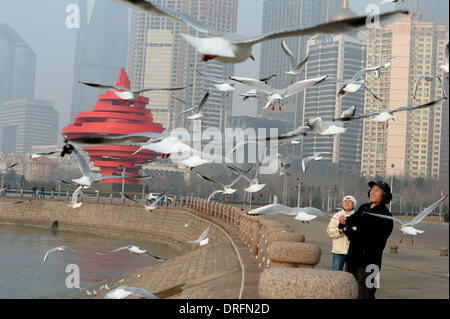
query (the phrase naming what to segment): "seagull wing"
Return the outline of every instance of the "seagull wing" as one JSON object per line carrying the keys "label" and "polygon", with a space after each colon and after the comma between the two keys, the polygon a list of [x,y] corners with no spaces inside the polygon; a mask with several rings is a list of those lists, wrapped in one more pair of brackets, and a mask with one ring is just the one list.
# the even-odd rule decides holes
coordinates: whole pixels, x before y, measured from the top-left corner
{"label": "seagull wing", "polygon": [[433,106],[447,99],[446,97],[445,97],[440,98],[440,99],[423,104],[418,105],[414,106],[410,106],[400,107],[389,111],[389,113],[393,113],[395,112],[412,110],[426,108]]}
{"label": "seagull wing", "polygon": [[120,193],[120,194],[130,201],[131,201],[140,205],[144,207],[146,207],[146,205],[138,201],[131,198],[125,194],[121,192]]}
{"label": "seagull wing", "polygon": [[293,216],[297,214],[297,212],[293,209],[287,206],[279,204],[272,204],[264,206],[248,211],[247,214],[250,215],[266,215],[283,214],[291,216]]}
{"label": "seagull wing", "polygon": [[314,207],[305,207],[303,208],[297,208],[297,210],[298,210],[305,213],[312,214],[319,214],[324,216],[332,218],[330,217],[333,217],[320,210]]}
{"label": "seagull wing", "polygon": [[23,201],[7,202],[0,202],[0,205],[7,205],[26,203],[30,202],[30,200],[23,200]]}
{"label": "seagull wing", "polygon": [[202,233],[197,240],[197,241],[201,241],[205,239],[209,232],[211,228],[212,224],[209,224],[209,225]]}
{"label": "seagull wing", "polygon": [[130,6],[135,8],[141,10],[158,15],[171,18],[180,22],[184,22],[197,30],[203,33],[210,34],[219,34],[219,32],[205,25],[194,19],[179,12],[174,11],[160,6],[151,2],[142,0],[114,0],[124,5]]}
{"label": "seagull wing", "polygon": [[118,143],[137,141],[145,139],[147,140],[153,138],[158,139],[156,138],[161,138],[162,134],[161,133],[147,132],[142,132],[138,133],[116,136],[86,136],[74,139],[69,142],[83,146],[91,146],[109,144],[120,144]]}
{"label": "seagull wing", "polygon": [[230,76],[230,79],[234,80],[243,84],[254,88],[267,94],[273,94],[278,92],[274,89],[269,86],[263,82],[259,80],[251,78],[242,77]]}
{"label": "seagull wing", "polygon": [[208,197],[207,201],[209,202],[216,194],[220,193],[224,193],[224,191],[222,190],[216,190],[212,192]]}
{"label": "seagull wing", "polygon": [[113,85],[105,85],[101,84],[93,83],[78,81],[78,82],[87,86],[94,87],[94,88],[107,89],[117,89],[119,88]]}
{"label": "seagull wing", "polygon": [[378,214],[366,212],[363,212],[363,213],[371,215],[382,218],[393,220],[398,222],[402,224],[402,225],[406,225],[407,224],[403,221],[399,219],[392,216]]}
{"label": "seagull wing", "polygon": [[193,85],[189,85],[187,86],[181,87],[163,88],[145,88],[140,90],[132,91],[132,93],[140,93],[148,91],[162,91],[160,90],[167,91],[174,91],[186,89],[186,88],[191,86]]}
{"label": "seagull wing", "polygon": [[219,78],[206,75],[203,73],[199,71],[195,68],[193,66],[194,71],[196,71],[199,75],[216,83],[224,83],[228,82],[227,80]]}
{"label": "seagull wing", "polygon": [[283,50],[290,59],[291,65],[292,70],[295,67],[296,63],[295,57],[294,56],[292,52],[288,46],[285,40],[282,40],[281,45]]}
{"label": "seagull wing", "polygon": [[[124,286],[123,285],[122,289],[136,296],[140,297],[144,297],[147,299],[161,299],[144,289],[140,288]],[[119,0],[115,0],[117,1]]]}
{"label": "seagull wing", "polygon": [[310,35],[314,35],[318,33],[325,34],[334,34],[351,32],[363,29],[367,26],[367,21],[374,19],[375,21],[379,21],[380,25],[389,24],[396,20],[409,14],[409,11],[405,10],[397,10],[377,15],[354,17],[337,21],[333,21],[306,28],[299,28],[297,27],[274,32],[263,34],[257,37],[243,38],[233,43],[238,44],[245,44],[252,45],[264,41],[286,37]]}
{"label": "seagull wing", "polygon": [[419,83],[427,76],[425,75],[421,75],[417,78],[416,82],[413,96],[413,99],[415,99]]}
{"label": "seagull wing", "polygon": [[297,72],[300,71],[303,66],[304,65],[306,64],[309,58],[309,52],[305,59],[298,64],[295,68],[295,69],[293,70]]}
{"label": "seagull wing", "polygon": [[439,206],[442,201],[446,199],[448,195],[446,194],[445,196],[440,199],[439,200],[423,210],[422,212],[417,215],[410,221],[406,223],[406,224],[411,226],[419,223],[428,215],[432,212]]}
{"label": "seagull wing", "polygon": [[299,81],[287,87],[285,91],[284,97],[288,97],[298,93],[299,92],[312,87],[322,82],[327,79],[327,75],[319,77],[316,78]]}
{"label": "seagull wing", "polygon": [[73,205],[77,203],[77,201],[79,194],[80,194],[83,187],[81,184],[77,189],[73,192],[71,200],[71,204]]}
{"label": "seagull wing", "polygon": [[95,254],[101,254],[99,255],[106,254],[114,253],[127,249],[128,249],[132,246],[124,246],[113,250],[104,252],[98,252]]}
{"label": "seagull wing", "polygon": [[91,171],[88,164],[84,158],[80,153],[77,148],[73,147],[73,152],[78,163],[79,167],[81,171],[84,176],[88,176],[91,175]]}
{"label": "seagull wing", "polygon": [[372,92],[366,85],[363,84],[360,86],[371,94],[373,98],[381,102],[382,103],[384,103],[381,99]]}
{"label": "seagull wing", "polygon": [[225,188],[225,184],[224,184],[217,182],[210,178],[201,174],[202,173],[197,172],[196,175],[205,180],[209,182],[219,186],[223,188]]}
{"label": "seagull wing", "polygon": [[309,157],[302,159],[302,169],[304,173],[306,170],[306,166],[307,162],[311,161],[314,158],[312,157]]}

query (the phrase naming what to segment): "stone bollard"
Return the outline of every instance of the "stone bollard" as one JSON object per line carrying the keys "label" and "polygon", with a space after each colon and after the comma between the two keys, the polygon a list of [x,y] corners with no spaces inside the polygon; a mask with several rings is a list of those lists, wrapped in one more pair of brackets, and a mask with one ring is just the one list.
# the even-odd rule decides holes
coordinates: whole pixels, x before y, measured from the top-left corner
{"label": "stone bollard", "polygon": [[320,262],[321,254],[321,250],[319,246],[313,244],[297,242],[291,242],[277,241],[270,244],[269,247],[268,257],[270,260],[270,268],[275,267],[308,268],[312,268]]}
{"label": "stone bollard", "polygon": [[99,203],[100,199],[98,190],[96,193],[96,203]]}
{"label": "stone bollard", "polygon": [[309,269],[281,268],[271,268],[265,270],[260,276],[258,289],[261,299],[356,299],[358,296],[358,286],[356,280],[353,275],[347,272]]}
{"label": "stone bollard", "polygon": [[110,197],[110,201],[112,204],[113,199],[113,195],[111,192]]}
{"label": "stone bollard", "polygon": [[20,188],[20,196],[22,199],[23,195],[23,188]]}
{"label": "stone bollard", "polygon": [[51,192],[51,197],[53,200],[55,192],[53,189]]}
{"label": "stone bollard", "polygon": [[70,200],[69,199],[69,191],[66,191],[66,201]]}
{"label": "stone bollard", "polygon": [[443,246],[442,248],[441,246],[440,256],[448,256],[448,248]]}
{"label": "stone bollard", "polygon": [[391,245],[390,248],[390,253],[393,254],[398,254],[398,246],[396,245]]}

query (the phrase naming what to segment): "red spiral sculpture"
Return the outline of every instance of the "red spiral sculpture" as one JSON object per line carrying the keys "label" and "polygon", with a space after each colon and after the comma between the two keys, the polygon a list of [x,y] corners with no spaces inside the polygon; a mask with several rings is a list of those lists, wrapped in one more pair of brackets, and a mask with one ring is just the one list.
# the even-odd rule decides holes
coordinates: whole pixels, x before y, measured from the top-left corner
{"label": "red spiral sculpture", "polygon": [[[161,133],[164,129],[160,123],[153,122],[153,116],[150,110],[145,108],[149,101],[147,97],[141,96],[132,102],[120,99],[111,89],[104,94],[100,94],[93,111],[86,111],[80,112],[74,122],[63,129],[63,133],[69,141],[83,136],[95,134],[100,134],[108,136],[114,136],[144,132],[144,131]],[[136,177],[142,176],[139,173],[142,164],[157,157],[158,153],[146,150],[144,150],[135,155],[131,155],[138,149],[138,146],[114,145],[107,145],[99,147],[84,147],[83,150],[87,151],[93,165],[100,168],[100,173],[104,176],[122,173],[122,167],[126,167],[125,176]],[[116,85],[130,89],[130,82],[127,74],[124,68],[122,68]],[[122,179],[105,179],[102,183],[122,183]],[[128,180],[124,179],[126,184],[138,184],[138,181]]]}

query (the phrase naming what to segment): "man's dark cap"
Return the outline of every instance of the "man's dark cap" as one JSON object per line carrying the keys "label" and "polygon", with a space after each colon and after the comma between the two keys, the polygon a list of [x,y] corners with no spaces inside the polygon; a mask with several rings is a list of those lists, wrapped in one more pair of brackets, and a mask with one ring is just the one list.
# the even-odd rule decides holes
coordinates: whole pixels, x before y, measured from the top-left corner
{"label": "man's dark cap", "polygon": [[378,186],[385,191],[385,192],[387,194],[383,195],[383,201],[386,205],[387,204],[392,200],[392,195],[390,187],[386,182],[380,180],[376,182],[372,181],[368,183],[369,187],[372,188],[376,185]]}

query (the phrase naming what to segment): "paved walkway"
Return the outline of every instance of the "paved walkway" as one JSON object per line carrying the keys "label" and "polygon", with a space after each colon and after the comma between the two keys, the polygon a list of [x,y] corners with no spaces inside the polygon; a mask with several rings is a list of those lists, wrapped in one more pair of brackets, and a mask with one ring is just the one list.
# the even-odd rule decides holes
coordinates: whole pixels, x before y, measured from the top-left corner
{"label": "paved walkway", "polygon": [[[394,223],[394,229],[385,248],[380,276],[380,287],[375,295],[379,299],[412,299],[416,298],[427,299],[449,299],[449,293],[449,257],[440,257],[440,246],[448,247],[449,235],[449,229],[448,224],[428,224],[422,223],[419,228],[426,232],[416,237],[413,246],[409,238],[405,237],[403,244],[398,244],[402,233],[398,229],[398,225]],[[287,225],[293,230],[304,235],[306,242],[319,245],[322,253],[320,263],[314,268],[331,270],[332,259],[331,248],[331,240],[325,231],[329,221],[324,217],[319,217],[308,224],[303,224],[286,215],[275,215],[268,218],[280,221]],[[390,247],[394,243],[398,247],[398,254],[390,254]]]}

